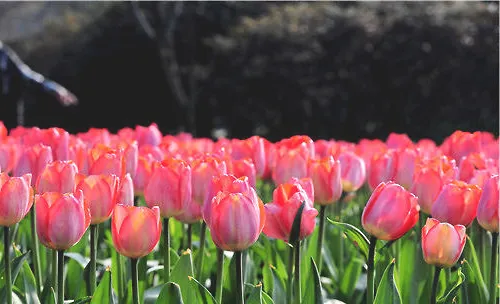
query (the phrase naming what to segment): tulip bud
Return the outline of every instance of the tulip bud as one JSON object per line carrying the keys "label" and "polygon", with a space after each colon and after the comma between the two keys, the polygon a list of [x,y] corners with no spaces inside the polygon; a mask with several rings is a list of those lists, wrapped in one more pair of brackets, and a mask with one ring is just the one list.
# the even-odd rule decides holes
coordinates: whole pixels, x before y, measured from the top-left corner
{"label": "tulip bud", "polygon": [[37,193],[51,192],[70,193],[74,192],[75,188],[75,178],[78,171],[76,164],[73,161],[70,160],[66,161],[55,161],[47,165],[39,177],[36,186]]}
{"label": "tulip bud", "polygon": [[370,234],[382,240],[394,240],[401,237],[415,225],[419,217],[419,208],[416,196],[406,190],[401,186],[392,182],[380,183],[378,187],[374,190],[363,211],[361,220],[363,228]]}
{"label": "tulip bud", "polygon": [[465,183],[461,181],[454,181],[444,186],[433,205],[431,211],[432,217],[442,222],[447,222],[453,225],[457,225],[460,224],[466,226],[472,223],[476,215],[478,203],[481,195],[481,190],[478,186]]}
{"label": "tulip bud", "polygon": [[82,191],[84,195],[84,198],[90,208],[91,218],[91,224],[98,224],[104,222],[110,217],[116,202],[117,194],[119,183],[118,177],[115,175],[92,175],[86,176],[78,174],[76,179],[77,183],[76,189]]}
{"label": "tulip bud", "polygon": [[342,194],[341,166],[339,161],[334,161],[333,157],[331,156],[318,160],[309,160],[308,167],[308,174],[314,185],[314,200],[317,204],[324,205],[329,205],[339,200]]}
{"label": "tulip bud", "polygon": [[4,172],[0,174],[0,226],[4,226],[9,227],[21,221],[26,215],[30,209],[33,203],[33,190],[30,185],[31,181],[31,174],[26,174],[21,177],[10,177]]}
{"label": "tulip bud", "polygon": [[287,183],[279,185],[273,192],[273,202],[269,203],[264,206],[266,215],[266,222],[263,231],[268,237],[280,239],[284,241],[290,241],[290,236],[293,223],[298,210],[302,203],[305,202],[305,204],[302,215],[299,239],[303,239],[308,236],[314,231],[315,225],[315,219],[319,212],[313,207],[313,203],[307,193],[299,183],[294,183]]}
{"label": "tulip bud", "polygon": [[477,212],[477,221],[484,229],[489,231],[499,233],[499,224],[500,220],[499,215],[499,175],[494,175],[489,178],[485,183],[483,189],[478,205]]}
{"label": "tulip bud", "polygon": [[340,165],[341,171],[342,187],[344,192],[353,192],[358,190],[362,186],[365,181],[366,177],[366,168],[363,159],[355,154],[351,152],[346,151],[341,153],[338,158]]}
{"label": "tulip bud", "polygon": [[448,223],[441,223],[437,220],[433,218],[428,218],[425,225],[422,229],[421,243],[424,259],[428,264],[435,265],[439,267],[451,267],[457,262],[464,248],[466,241],[466,228],[462,225],[456,225],[454,226]]}
{"label": "tulip bud", "polygon": [[158,207],[149,208],[145,207],[126,206],[118,204],[114,209],[111,222],[111,228],[113,243],[116,249],[120,254],[130,258],[139,258],[145,256],[151,252],[158,243],[161,235],[161,230],[160,211]]}
{"label": "tulip bud", "polygon": [[36,195],[36,215],[37,233],[41,243],[46,247],[57,250],[67,250],[79,241],[90,224],[90,211],[83,198],[83,193],[80,189],[75,194],[69,193],[62,194],[57,192],[46,192],[41,195]]}

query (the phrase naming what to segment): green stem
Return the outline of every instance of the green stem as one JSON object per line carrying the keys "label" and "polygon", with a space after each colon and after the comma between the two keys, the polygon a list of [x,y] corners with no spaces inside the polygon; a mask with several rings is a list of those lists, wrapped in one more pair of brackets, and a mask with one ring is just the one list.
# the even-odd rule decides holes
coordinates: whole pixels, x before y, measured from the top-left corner
{"label": "green stem", "polygon": [[430,303],[432,304],[436,304],[437,288],[439,282],[439,278],[440,272],[442,268],[437,266],[436,265],[435,269],[432,287]]}
{"label": "green stem", "polygon": [[11,242],[10,237],[10,228],[6,226],[4,226],[4,260],[5,264],[4,268],[5,276],[5,282],[6,302],[7,304],[11,304],[12,302],[12,287],[11,276],[10,253]]}
{"label": "green stem", "polygon": [[294,246],[295,251],[294,254],[295,266],[294,273],[295,295],[295,299],[294,303],[296,304],[300,304],[301,302],[302,297],[301,290],[301,269],[300,264],[301,260],[300,247],[300,241],[299,239]]}
{"label": "green stem", "polygon": [[243,273],[242,268],[243,270],[242,261],[242,252],[240,251],[236,251],[238,252],[234,252],[234,254],[236,265],[236,280],[237,280],[236,284],[237,294],[238,294],[237,299],[237,303],[240,304],[244,304],[244,294],[243,283],[244,285],[243,278]]}
{"label": "green stem", "polygon": [[117,253],[117,270],[116,268],[117,276],[117,281],[118,289],[117,294],[118,298],[118,302],[121,303],[123,299],[124,294],[123,279],[122,259],[122,257],[121,255]]}
{"label": "green stem", "polygon": [[169,222],[169,218],[167,217],[163,219],[164,245],[164,283],[166,283],[170,281],[170,241]]}
{"label": "green stem", "polygon": [[187,248],[191,249],[192,247],[192,224],[187,224],[187,232],[186,230],[187,236]]}
{"label": "green stem", "polygon": [[[343,276],[344,270],[344,245],[343,232],[339,230],[338,240],[338,244],[337,248],[338,248],[339,259],[338,264],[339,274]],[[338,220],[340,223],[342,219],[341,215],[342,211],[342,201],[340,201],[336,204],[337,210]]]}
{"label": "green stem", "polygon": [[321,274],[322,264],[322,249],[324,238],[324,228],[326,213],[325,215],[326,208],[325,204],[320,206],[319,217],[319,229],[318,233],[317,254],[317,258],[316,260],[319,273]]}
{"label": "green stem", "polygon": [[223,277],[224,257],[223,249],[217,248],[217,269],[216,288],[216,299],[217,303],[222,303],[222,289],[223,285],[222,283]]}
{"label": "green stem", "polygon": [[31,226],[32,244],[33,248],[32,249],[32,256],[34,268],[34,272],[35,280],[37,287],[37,292],[40,296],[41,292],[41,288],[42,282],[41,273],[39,247],[39,241],[37,236],[36,225],[36,210],[34,206],[30,209],[30,222]]}
{"label": "green stem", "polygon": [[98,226],[94,224],[90,225],[90,259],[89,264],[90,262],[89,274],[87,283],[88,295],[91,296],[93,295],[96,287],[96,266],[97,244],[97,230]]}
{"label": "green stem", "polygon": [[287,278],[288,278],[287,298],[287,302],[285,303],[292,303],[293,293],[293,281],[292,274],[293,276],[294,256],[295,248],[292,246],[290,246],[289,255],[289,260],[287,272],[288,274]]}
{"label": "green stem", "polygon": [[52,286],[55,292],[56,291],[58,290],[58,279],[57,281],[58,275],[58,271],[57,267],[58,263],[58,259],[57,254],[58,256],[57,250],[52,249],[51,252],[52,257],[51,266],[52,266],[51,279]]}
{"label": "green stem", "polygon": [[374,236],[370,236],[369,254],[368,258],[367,267],[368,267],[367,272],[367,299],[366,303],[368,304],[372,304],[374,300],[375,291],[374,280],[374,265],[375,251],[377,238]]}
{"label": "green stem", "polygon": [[132,278],[131,276],[132,282],[132,298],[133,304],[140,304],[139,300],[138,285],[138,276],[137,269],[138,259],[136,258],[131,258],[131,272]]}
{"label": "green stem", "polygon": [[57,279],[58,283],[57,287],[58,293],[57,291],[58,304],[64,304],[64,250],[58,250],[57,252],[58,266],[58,272]]}
{"label": "green stem", "polygon": [[498,239],[499,233],[497,232],[492,232],[492,241],[491,262],[491,266],[489,287],[490,293],[490,304],[497,303],[496,300],[497,283],[498,259]]}
{"label": "green stem", "polygon": [[198,277],[198,279],[201,279],[203,268],[204,250],[205,246],[206,228],[206,224],[203,220],[201,223],[200,234],[200,244],[196,269],[196,274]]}

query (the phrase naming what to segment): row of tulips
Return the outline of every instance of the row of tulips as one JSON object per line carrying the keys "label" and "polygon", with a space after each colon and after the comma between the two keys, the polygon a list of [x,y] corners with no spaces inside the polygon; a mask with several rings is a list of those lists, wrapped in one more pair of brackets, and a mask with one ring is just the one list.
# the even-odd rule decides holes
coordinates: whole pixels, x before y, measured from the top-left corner
{"label": "row of tulips", "polygon": [[[409,256],[408,250],[403,250],[407,239],[418,240],[424,261],[436,267],[430,295],[431,302],[459,299],[465,303],[471,298],[465,289],[457,296],[458,285],[449,290],[439,287],[463,276],[455,267],[466,260],[463,254],[467,231],[475,236],[481,263],[472,273],[477,284],[483,284],[483,273],[490,273],[489,288],[483,287],[476,298],[495,304],[497,287],[498,205],[498,138],[487,132],[455,132],[439,146],[427,138],[416,143],[403,134],[391,134],[386,141],[365,139],[356,144],[342,141],[313,140],[306,136],[295,136],[272,143],[258,135],[244,140],[193,138],[188,134],[162,136],[157,126],[126,128],[114,135],[105,129],[92,129],[85,133],[72,135],[61,129],[18,128],[8,131],[0,124],[0,223],[4,228],[4,302],[13,302],[10,253],[12,232],[30,211],[31,259],[37,300],[53,287],[59,304],[64,302],[64,254],[80,241],[88,229],[90,247],[86,288],[88,297],[80,301],[107,301],[97,298],[98,256],[103,235],[110,227],[114,250],[130,259],[131,294],[126,289],[127,274],[119,255],[111,269],[117,280],[115,291],[119,302],[139,303],[146,300],[138,279],[139,259],[154,255],[163,266],[163,276],[152,284],[164,288],[157,301],[180,294],[179,298],[190,304],[188,284],[173,274],[181,260],[171,247],[172,229],[179,222],[187,225],[185,232],[186,248],[197,247],[195,271],[187,271],[183,276],[193,278],[210,297],[195,301],[223,303],[223,289],[225,252],[233,252],[235,302],[246,302],[244,282],[249,248],[256,243],[267,244],[260,236],[262,231],[274,244],[260,258],[262,265],[255,271],[264,282],[255,296],[251,294],[247,301],[287,303],[321,303],[327,299],[325,277],[352,274],[349,258],[360,255],[366,264],[365,303],[383,303],[392,290],[391,302],[401,301],[397,284],[391,274],[394,264],[380,261],[390,248],[393,257]],[[204,260],[210,251],[206,227],[217,252],[216,277],[203,284]],[[38,242],[52,250],[50,275],[44,284]],[[280,265],[273,283],[269,283],[269,265],[280,264],[282,259],[288,259],[288,266]],[[355,289],[343,286],[342,278],[337,278],[338,295],[352,295]],[[278,242],[289,243],[288,253],[275,255],[270,250],[282,251]],[[310,256],[312,262],[303,278],[304,253]],[[287,292],[280,299],[276,291],[281,283]],[[350,212],[349,205],[361,207],[362,214]],[[442,268],[448,269],[444,284],[440,281]],[[346,245],[345,237],[352,240],[357,251]],[[304,281],[313,281],[314,287],[304,289]],[[491,248],[490,262],[486,263],[486,248]],[[335,263],[331,264],[331,247],[335,249]],[[193,244],[193,235],[196,228],[199,243]],[[369,237],[348,222],[355,217],[352,223],[365,231]],[[364,192],[370,195],[368,202],[364,201]],[[326,219],[327,213],[339,221]],[[164,244],[156,250],[161,237]],[[384,266],[377,273],[377,263]],[[99,286],[107,283],[102,277]],[[207,287],[216,295],[213,299]]]}

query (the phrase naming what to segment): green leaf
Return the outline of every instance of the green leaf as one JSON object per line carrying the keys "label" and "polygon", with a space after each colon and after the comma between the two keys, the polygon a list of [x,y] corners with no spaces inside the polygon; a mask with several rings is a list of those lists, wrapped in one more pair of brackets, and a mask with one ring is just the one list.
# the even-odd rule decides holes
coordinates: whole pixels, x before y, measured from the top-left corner
{"label": "green leaf", "polygon": [[37,294],[37,290],[35,278],[33,273],[26,260],[23,264],[22,272],[21,274],[23,281],[23,288],[25,299],[25,303],[28,304],[40,304],[40,301]]}
{"label": "green leaf", "polygon": [[156,303],[156,300],[161,292],[165,284],[163,284],[161,285],[155,286],[151,288],[145,290],[144,295],[144,304],[152,304]]}
{"label": "green leaf", "polygon": [[465,275],[461,272],[461,268],[459,268],[457,272],[458,278],[457,276],[457,280],[453,286],[444,296],[440,297],[437,301],[437,303],[442,304],[450,304],[454,303],[454,299],[456,295],[460,289],[461,285],[463,284],[465,280]]}
{"label": "green leaf", "polygon": [[361,274],[364,263],[360,258],[351,258],[346,267],[339,283],[340,291],[343,295],[349,298],[352,296],[355,290],[358,279]]}
{"label": "green leaf", "polygon": [[402,303],[398,288],[397,287],[395,282],[394,275],[395,260],[393,259],[389,264],[385,270],[382,276],[381,281],[377,289],[376,295],[375,297],[374,304],[387,304],[391,303],[396,304]]}
{"label": "green leaf", "polygon": [[322,304],[323,302],[322,295],[322,291],[320,277],[317,267],[314,261],[313,257],[310,258],[311,265],[309,275],[307,280],[306,287],[302,303],[305,304]]}
{"label": "green leaf", "polygon": [[207,288],[194,278],[190,279],[191,286],[191,290],[195,290],[199,291],[197,293],[198,301],[194,303],[203,304],[216,304],[216,300],[208,290]]}
{"label": "green leaf", "polygon": [[70,304],[86,304],[91,302],[92,298],[91,296],[87,296],[79,299],[77,299],[73,302]]}
{"label": "green leaf", "polygon": [[368,239],[359,229],[354,226],[350,224],[338,222],[333,221],[328,218],[327,219],[330,223],[334,225],[335,228],[340,229],[345,233],[347,237],[359,250],[365,258],[365,261],[368,260],[369,248],[370,243]]}
{"label": "green leaf", "polygon": [[157,304],[183,304],[182,296],[180,287],[178,284],[171,282],[167,282],[169,283],[164,284],[162,289],[156,301]]}
{"label": "green leaf", "polygon": [[273,285],[274,287],[272,293],[272,297],[274,300],[276,304],[286,304],[287,295],[286,290],[284,283],[280,278],[277,273],[275,268],[271,268],[272,273],[273,277]]}
{"label": "green leaf", "polygon": [[49,293],[49,297],[47,302],[45,303],[50,304],[57,304],[57,298],[55,292],[53,288],[51,288]]}
{"label": "green leaf", "polygon": [[116,302],[115,301],[113,295],[112,285],[111,278],[111,271],[107,270],[106,270],[102,278],[93,295],[92,299],[91,304],[108,303],[112,304]]}
{"label": "green leaf", "polygon": [[425,286],[429,276],[432,272],[432,267],[424,261],[422,253],[421,243],[416,239],[410,237],[401,240],[402,242],[398,257],[397,256],[399,262],[397,266],[399,283],[401,294],[402,302],[410,304],[419,304],[419,299],[428,299],[431,294],[424,294]]}
{"label": "green leaf", "polygon": [[[23,263],[25,262],[29,255],[28,256],[29,251],[19,256],[16,256],[11,262],[11,278],[13,283],[15,282],[22,268]],[[4,272],[4,268],[3,267],[1,271],[0,284],[0,303],[6,303],[5,278]],[[17,250],[16,254],[20,252],[18,251]]]}
{"label": "green leaf", "polygon": [[253,288],[248,299],[247,299],[245,303],[248,304],[263,304],[262,293],[262,286],[263,285],[259,284],[255,286],[253,286]]}
{"label": "green leaf", "polygon": [[274,302],[272,298],[265,292],[263,290],[262,295],[263,304],[274,304]]}
{"label": "green leaf", "polygon": [[489,292],[486,284],[484,281],[479,265],[479,263],[472,240],[467,236],[467,241],[466,245],[464,249],[463,256],[465,259],[464,263],[467,265],[464,268],[464,274],[467,279],[466,281],[469,297],[469,303],[486,303],[489,299]]}
{"label": "green leaf", "polygon": [[[181,290],[190,290],[190,277],[193,277],[193,268],[191,250],[186,250],[181,256],[179,260],[174,267],[171,272],[170,280],[176,283],[180,286]],[[196,296],[191,292],[184,292],[182,296],[184,303],[196,303],[194,297]]]}
{"label": "green leaf", "polygon": [[306,201],[302,202],[295,215],[290,234],[289,240],[289,244],[294,245],[299,241],[300,235],[300,230],[302,218],[302,214],[305,206],[305,202]]}
{"label": "green leaf", "polygon": [[64,255],[65,256],[75,261],[84,269],[89,262],[90,260],[89,258],[85,257],[79,253],[73,252],[65,252]]}

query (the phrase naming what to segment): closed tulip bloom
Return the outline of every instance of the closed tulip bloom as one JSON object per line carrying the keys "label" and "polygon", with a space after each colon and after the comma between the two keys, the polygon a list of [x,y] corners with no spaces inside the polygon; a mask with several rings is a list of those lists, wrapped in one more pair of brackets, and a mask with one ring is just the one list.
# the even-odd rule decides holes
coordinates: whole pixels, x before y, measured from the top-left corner
{"label": "closed tulip bloom", "polygon": [[427,214],[431,214],[432,207],[444,184],[444,180],[439,172],[430,167],[423,167],[416,172],[411,190],[418,198],[418,202],[421,210]]}
{"label": "closed tulip bloom", "polygon": [[401,185],[407,189],[410,189],[412,185],[414,174],[416,164],[418,160],[418,156],[416,150],[412,148],[408,148],[398,151],[397,156],[398,158],[396,171],[395,178],[394,177],[395,182]]}
{"label": "closed tulip bloom", "polygon": [[210,230],[212,238],[217,247],[223,250],[232,251],[242,251],[246,249],[256,242],[264,226],[266,216],[264,212],[264,206],[262,202],[258,197],[254,189],[250,187],[248,192],[237,192],[221,191],[216,194],[208,205],[210,216],[207,225]]}
{"label": "closed tulip bloom", "polygon": [[135,131],[136,137],[139,147],[145,145],[158,146],[161,142],[162,138],[162,134],[157,125],[154,123],[147,127],[141,126],[136,126]]}
{"label": "closed tulip bloom", "polygon": [[130,175],[130,174],[127,173],[124,177],[120,179],[120,183],[119,190],[118,190],[116,202],[123,205],[129,206],[133,206],[134,204],[134,190],[133,181]]}
{"label": "closed tulip bloom", "polygon": [[462,157],[467,156],[472,153],[481,151],[481,132],[477,132],[471,133],[458,130],[444,140],[440,148],[446,155],[450,156],[458,161],[462,159]]}
{"label": "closed tulip bloom", "polygon": [[390,149],[386,151],[373,156],[371,163],[370,175],[368,177],[368,184],[371,190],[376,188],[380,183],[385,182],[394,181],[396,176],[398,166],[397,163],[398,159],[397,155],[397,151],[393,149]]}
{"label": "closed tulip bloom", "polygon": [[123,162],[124,170],[125,174],[130,174],[132,178],[133,177],[134,177],[137,169],[138,163],[138,156],[139,154],[137,141],[134,141],[130,142],[121,142],[117,145],[119,149],[123,151]]}
{"label": "closed tulip bloom", "polygon": [[410,147],[414,146],[412,141],[408,136],[407,134],[390,133],[386,141],[386,143],[389,149],[402,149]]}
{"label": "closed tulip bloom", "polygon": [[82,141],[82,140],[78,138],[74,138],[74,141],[70,143],[69,152],[70,156],[70,160],[73,160],[76,164],[78,168],[78,172],[84,174],[88,174],[89,166],[88,152],[88,148],[87,144]]}
{"label": "closed tulip bloom", "polygon": [[339,200],[342,194],[341,166],[339,161],[335,161],[332,156],[331,156],[318,160],[309,160],[308,167],[308,174],[314,185],[314,202],[321,205],[326,205],[331,204]]}
{"label": "closed tulip bloom", "polygon": [[89,175],[109,174],[113,174],[120,177],[124,175],[125,171],[125,165],[123,157],[123,150],[119,149],[113,149],[107,146],[99,144],[95,147],[89,150]]}
{"label": "closed tulip bloom", "polygon": [[76,165],[73,161],[69,160],[70,161],[55,161],[47,165],[46,167],[39,177],[36,186],[36,190],[38,193],[51,192],[70,193],[74,192],[76,183],[75,182],[76,174],[78,173],[78,169]]}
{"label": "closed tulip bloom", "polygon": [[21,176],[28,173],[32,174],[31,186],[35,186],[39,176],[44,170],[48,163],[52,162],[52,152],[50,147],[42,144],[38,144],[30,147],[23,147],[22,150],[23,150],[19,160],[14,168],[13,173],[14,176]]}
{"label": "closed tulip bloom", "polygon": [[458,178],[456,179],[469,183],[474,176],[475,175],[475,171],[479,169],[479,170],[486,169],[492,165],[492,160],[486,159],[484,155],[479,153],[472,153],[467,156],[460,159],[460,163],[458,169]]}
{"label": "closed tulip bloom", "polygon": [[249,181],[250,186],[255,187],[256,183],[256,170],[255,166],[253,162],[250,158],[244,158],[246,159],[232,160],[232,164],[231,168],[232,174],[236,176],[236,177],[247,176]]}
{"label": "closed tulip bloom", "polygon": [[479,224],[486,230],[492,232],[499,232],[499,224],[500,220],[499,213],[499,175],[494,175],[489,178],[485,183],[483,189],[478,205],[477,212],[477,220]]}
{"label": "closed tulip bloom", "polygon": [[74,193],[47,192],[41,195],[36,195],[35,199],[37,232],[40,242],[46,247],[57,250],[67,250],[79,241],[90,224],[90,211],[84,200],[82,191],[78,191]]}
{"label": "closed tulip bloom", "polygon": [[361,220],[363,228],[370,234],[379,239],[388,241],[397,239],[401,237],[415,225],[419,217],[419,206],[417,201],[417,197],[399,185],[391,182],[380,183],[378,187],[374,190],[363,211]]}
{"label": "closed tulip bloom", "polygon": [[20,177],[9,177],[7,173],[0,173],[0,226],[4,226],[9,227],[21,221],[26,215],[30,209],[33,203],[33,190],[30,185],[31,183],[31,174],[26,174]]}
{"label": "closed tulip bloom", "polygon": [[13,140],[9,140],[11,141],[6,141],[0,142],[0,169],[4,172],[10,173],[13,169],[17,163],[19,157],[20,151],[20,145]]}
{"label": "closed tulip bloom", "polygon": [[305,142],[303,145],[291,150],[284,150],[278,154],[276,154],[276,161],[273,173],[272,174],[273,179],[276,184],[284,183],[293,177],[300,178],[307,177],[307,164],[309,157],[309,151]]}
{"label": "closed tulip bloom", "polygon": [[299,239],[303,239],[308,236],[314,231],[315,225],[315,219],[319,212],[313,207],[313,203],[310,199],[306,192],[299,183],[286,183],[278,186],[273,193],[273,201],[264,206],[266,214],[266,223],[263,230],[264,234],[271,238],[280,239],[289,243],[292,226],[297,212],[302,203],[305,202],[305,204],[302,215]]}
{"label": "closed tulip bloom", "polygon": [[356,191],[364,184],[366,177],[366,168],[363,159],[352,152],[347,152],[347,151],[340,154],[338,158],[340,163],[342,184],[343,191],[348,192],[352,192]]}
{"label": "closed tulip bloom", "polygon": [[433,218],[428,218],[425,225],[422,229],[421,241],[424,260],[429,264],[438,266],[439,267],[451,267],[457,262],[464,248],[466,241],[466,228],[462,225],[456,225],[454,226],[448,223],[441,223],[437,220]]}
{"label": "closed tulip bloom", "polygon": [[385,143],[378,139],[371,140],[367,139],[361,139],[355,149],[356,154],[360,156],[365,162],[366,174],[368,176],[370,175],[371,167],[371,161],[373,156],[383,152],[387,150],[387,147]]}
{"label": "closed tulip bloom", "polygon": [[168,158],[160,163],[155,163],[152,173],[144,192],[145,201],[149,207],[159,206],[162,217],[172,217],[182,214],[191,202],[192,188],[192,180],[191,167],[185,161],[172,158]]}
{"label": "closed tulip bloom", "polygon": [[143,156],[139,156],[138,160],[138,164],[135,175],[133,179],[134,185],[134,189],[135,193],[139,195],[143,193],[146,186],[147,185],[152,174],[153,168],[154,159],[152,155],[147,154]]}
{"label": "closed tulip bloom", "polygon": [[478,203],[481,195],[481,190],[478,186],[465,183],[461,181],[454,181],[444,186],[432,207],[431,213],[432,217],[442,222],[447,222],[453,225],[457,225],[460,224],[466,226],[472,223],[476,215]]}
{"label": "closed tulip bloom", "polygon": [[76,189],[82,191],[84,195],[84,198],[90,208],[91,218],[91,224],[98,224],[105,221],[110,217],[116,202],[119,183],[119,178],[115,175],[92,175],[86,176],[78,174],[76,179],[77,183]]}
{"label": "closed tulip bloom", "polygon": [[238,160],[246,158],[250,158],[255,166],[256,174],[259,178],[263,176],[265,172],[266,166],[266,158],[264,139],[258,136],[253,136],[249,138],[244,140],[234,139],[231,142],[231,155],[233,159]]}
{"label": "closed tulip bloom", "polygon": [[143,257],[150,253],[159,242],[161,231],[160,210],[156,206],[152,208],[129,206],[119,204],[115,206],[112,216],[111,225],[112,239],[116,250],[122,255],[131,258],[138,258]]}

